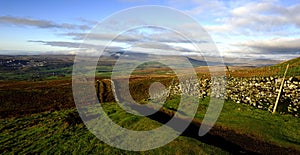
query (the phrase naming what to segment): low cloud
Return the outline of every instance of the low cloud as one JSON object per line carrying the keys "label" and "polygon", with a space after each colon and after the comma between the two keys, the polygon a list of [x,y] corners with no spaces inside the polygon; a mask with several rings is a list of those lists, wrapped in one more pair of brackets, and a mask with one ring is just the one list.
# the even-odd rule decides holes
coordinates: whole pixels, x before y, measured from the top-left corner
{"label": "low cloud", "polygon": [[78,19],[78,20],[84,23],[86,23],[90,25],[94,25],[98,24],[98,21],[86,19],[81,17],[79,18]]}
{"label": "low cloud", "polygon": [[40,43],[44,45],[54,46],[56,47],[60,47],[75,48],[79,48],[81,44],[81,43],[70,42],[58,41],[48,41],[32,40],[27,41],[29,42],[36,43]]}
{"label": "low cloud", "polygon": [[28,18],[24,18],[9,16],[0,16],[0,23],[11,24],[11,25],[22,26],[31,26],[41,28],[51,28],[68,29],[72,29],[85,30],[90,29],[90,27],[86,25],[80,25],[64,23],[59,24],[52,21],[44,20],[40,20]]}
{"label": "low cloud", "polygon": [[136,42],[142,39],[142,36],[138,35],[139,34],[133,35],[121,35],[117,36],[116,34],[110,33],[76,33],[65,33],[61,35],[70,37],[75,40],[104,40],[111,41],[111,39],[115,39],[119,42]]}
{"label": "low cloud", "polygon": [[300,43],[300,38],[293,39],[287,38],[282,38],[278,39],[279,38],[270,40],[255,41],[251,41],[243,42],[236,45],[243,46],[245,46],[253,50],[254,52],[252,53],[256,53],[275,54],[291,54],[300,55],[300,46],[299,41]]}
{"label": "low cloud", "polygon": [[85,44],[77,42],[73,42],[59,41],[50,41],[34,40],[28,40],[28,42],[36,43],[40,43],[44,45],[47,45],[57,47],[74,48],[98,48],[103,47],[99,45]]}
{"label": "low cloud", "polygon": [[139,43],[134,45],[134,47],[138,47],[146,49],[149,49],[162,50],[160,51],[165,52],[170,51],[174,53],[185,52],[190,52],[191,50],[187,48],[176,46],[171,45],[163,43],[155,42],[142,42],[144,43]]}
{"label": "low cloud", "polygon": [[[194,45],[190,43],[172,43],[154,42],[144,42],[136,44],[127,50],[137,52],[144,53],[160,55],[214,55],[217,53],[212,52],[210,48],[210,47],[205,48],[200,51],[194,47]],[[201,43],[201,47],[208,46],[210,45],[202,44]]]}
{"label": "low cloud", "polygon": [[116,46],[112,46],[98,45],[90,44],[75,42],[57,41],[51,41],[33,40],[28,40],[28,42],[37,43],[39,43],[45,45],[56,47],[63,47],[67,48],[78,49],[78,51],[82,51],[91,50],[89,51],[100,49],[105,49],[105,52],[116,51],[121,50],[124,48],[122,47]]}
{"label": "low cloud", "polygon": [[60,34],[64,36],[70,37],[75,40],[102,41],[112,41],[130,43],[137,43],[146,41],[153,42],[174,43],[205,43],[208,41],[202,40],[189,40],[184,38],[175,32],[162,31],[158,33],[148,34],[147,35],[134,32],[127,33],[119,35],[111,33],[73,33],[75,32],[70,33],[66,33]]}

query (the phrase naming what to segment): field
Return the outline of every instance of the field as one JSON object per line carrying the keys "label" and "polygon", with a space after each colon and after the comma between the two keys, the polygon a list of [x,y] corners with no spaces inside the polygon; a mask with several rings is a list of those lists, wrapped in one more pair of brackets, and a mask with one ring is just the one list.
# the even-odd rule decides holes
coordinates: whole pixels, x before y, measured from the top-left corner
{"label": "field", "polygon": [[[300,119],[288,114],[283,115],[279,114],[272,115],[271,113],[247,105],[234,103],[230,100],[226,101],[217,123],[209,133],[203,137],[198,137],[198,131],[205,114],[210,98],[200,99],[198,109],[194,120],[185,132],[172,142],[162,147],[144,152],[134,152],[117,149],[102,142],[89,132],[79,117],[73,100],[71,74],[71,64],[72,58],[60,57],[50,57],[47,65],[39,66],[30,64],[13,68],[13,65],[0,68],[2,80],[0,82],[0,154],[23,153],[43,153],[48,154],[59,153],[63,154],[68,153],[83,154],[87,153],[108,154],[235,154],[239,153],[286,154],[300,154]],[[125,112],[114,102],[107,102],[102,105],[109,117],[116,123],[126,128],[134,130],[149,130],[160,126],[170,119],[176,111],[180,100],[180,96],[171,96],[167,100],[160,111],[147,117],[136,116]],[[137,68],[131,78],[130,89],[134,99],[146,105],[147,101],[144,97],[148,95],[148,89],[151,83],[158,82],[169,85],[174,75],[166,66],[150,63],[141,65]],[[96,76],[99,81],[110,76],[113,63],[110,59],[109,62],[98,66]],[[249,76],[255,69],[237,67],[232,72],[232,76]],[[291,74],[295,75],[299,68],[298,59],[290,61],[292,68]],[[207,67],[195,66],[199,76],[207,76]],[[266,77],[271,72],[264,72],[266,67],[256,68],[258,73],[265,73]],[[271,67],[279,68],[278,66],[286,67],[286,62]],[[39,58],[36,62],[43,62],[45,58]],[[32,76],[38,71],[38,75],[43,75],[38,77]],[[6,63],[8,59],[16,59],[17,58],[4,58]],[[31,58],[23,57],[24,61]]]}
{"label": "field", "polygon": [[[23,154],[30,153],[40,153],[51,154],[56,153],[67,154],[71,153],[80,154],[89,154],[93,153],[102,154],[183,154],[187,153],[192,154],[199,154],[219,153],[226,154],[226,152],[216,147],[204,144],[192,138],[181,136],[174,141],[163,147],[145,152],[133,152],[116,149],[102,142],[87,130],[77,114],[76,109],[70,109],[52,112],[46,112],[39,114],[35,114],[20,118],[1,119],[1,138],[0,143],[1,145],[0,152],[5,153],[19,153]],[[159,123],[147,118],[134,118],[131,116],[126,114],[119,109],[107,103],[103,105],[107,108],[107,112],[111,113],[110,116],[118,123],[129,128],[136,128],[138,125],[140,130],[148,126],[159,126]]]}
{"label": "field", "polygon": [[[251,107],[230,102],[226,102],[220,117],[216,125],[206,137],[197,137],[190,133],[185,133],[172,142],[163,147],[145,152],[130,152],[116,149],[105,144],[98,139],[87,130],[79,117],[75,108],[66,109],[57,111],[49,111],[37,114],[28,115],[24,117],[1,119],[1,141],[1,152],[28,153],[95,153],[105,154],[118,153],[151,154],[219,154],[251,152],[262,153],[284,153],[297,154],[300,150],[300,134],[298,128],[300,124],[300,120],[292,116],[271,115],[270,113],[256,109]],[[160,126],[160,122],[144,117],[134,116],[123,111],[114,103],[106,103],[102,105],[105,109],[107,114],[118,124],[129,129],[138,130],[148,130]],[[206,110],[209,98],[200,101],[199,108],[194,122],[201,121]],[[165,109],[172,109],[178,101],[178,97],[166,102]],[[227,142],[222,144],[219,142]]]}

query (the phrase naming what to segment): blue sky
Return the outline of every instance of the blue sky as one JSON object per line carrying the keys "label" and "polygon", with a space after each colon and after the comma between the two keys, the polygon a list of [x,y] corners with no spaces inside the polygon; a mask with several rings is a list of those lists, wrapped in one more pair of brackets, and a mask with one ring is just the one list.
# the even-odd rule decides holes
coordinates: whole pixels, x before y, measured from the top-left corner
{"label": "blue sky", "polygon": [[[162,1],[152,0],[124,0],[98,1],[60,0],[43,1],[33,0],[24,1],[10,0],[2,0],[0,4],[0,54],[22,54],[62,53],[66,54],[73,53],[83,41],[83,35],[87,34],[96,24],[117,11],[131,7],[145,5],[160,5],[175,8],[184,12],[196,19],[207,31],[215,42],[219,50],[223,56],[234,57],[264,58],[279,59],[287,59],[300,56],[300,3],[296,0],[209,0],[166,0]],[[179,48],[185,48],[190,50],[189,45],[177,43]],[[147,51],[144,44],[139,49]],[[169,41],[168,45],[172,46],[177,45]],[[125,41],[121,44],[114,44],[124,47]],[[113,26],[117,27],[118,23]]]}

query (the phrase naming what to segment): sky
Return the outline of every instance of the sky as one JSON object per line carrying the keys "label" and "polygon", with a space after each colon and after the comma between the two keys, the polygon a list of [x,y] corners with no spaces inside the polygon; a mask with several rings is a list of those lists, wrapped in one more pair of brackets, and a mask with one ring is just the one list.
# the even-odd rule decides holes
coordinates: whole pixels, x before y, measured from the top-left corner
{"label": "sky", "polygon": [[[105,27],[105,34],[92,33],[95,26],[115,13],[128,8],[146,5],[156,5],[170,7],[181,11],[197,21],[204,29],[209,34],[222,56],[227,57],[239,57],[261,59],[268,59],[285,60],[300,56],[300,5],[299,0],[186,0],[119,0],[101,1],[93,0],[89,1],[69,0],[53,0],[49,1],[29,0],[25,1],[11,0],[2,0],[0,3],[0,54],[75,54],[83,43],[87,34],[100,44],[105,44],[112,34],[116,33],[118,28],[122,27],[122,18]],[[183,54],[191,54],[196,53],[196,49],[179,37],[174,31],[147,27],[149,28],[134,29],[124,33],[121,36],[111,43],[111,49],[120,50],[131,50],[137,52],[145,52],[154,53],[159,50],[179,51]],[[158,16],[155,20],[180,26],[181,20],[168,20],[159,17],[159,13],[155,12]],[[185,30],[196,31],[193,27],[185,25]],[[142,11],[135,16],[143,15]],[[153,40],[156,40],[155,45]]]}

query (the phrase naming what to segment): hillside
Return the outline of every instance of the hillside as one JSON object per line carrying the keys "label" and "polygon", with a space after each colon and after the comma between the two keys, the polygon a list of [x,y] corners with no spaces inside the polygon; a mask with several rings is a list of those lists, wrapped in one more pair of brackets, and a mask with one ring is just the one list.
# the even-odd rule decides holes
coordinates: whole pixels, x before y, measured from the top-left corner
{"label": "hillside", "polygon": [[295,76],[299,77],[300,75],[300,57],[296,58],[280,63],[276,65],[274,65],[274,68],[281,68],[280,72],[277,74],[283,74],[284,72],[284,68],[286,68],[286,67],[289,63],[289,70],[288,68],[287,76]]}
{"label": "hillside", "polygon": [[[96,137],[85,127],[77,113],[76,108],[69,109],[51,112],[46,112],[32,115],[20,118],[0,119],[0,152],[6,154],[85,154],[162,154],[229,154],[228,152],[214,146],[208,145],[190,137],[180,136],[170,143],[160,148],[143,152],[137,152],[121,150],[113,147],[106,144]],[[161,124],[148,118],[143,117],[133,116],[123,111],[116,104],[108,103],[103,105],[110,117],[112,119],[118,124],[124,127],[135,130],[150,130],[148,129],[159,127]]]}
{"label": "hillside", "polygon": [[287,66],[285,65],[290,64],[292,66],[297,66],[298,65],[299,67],[300,63],[300,57],[298,57],[296,58],[282,62],[278,64],[274,65],[275,66]]}
{"label": "hillside", "polygon": [[[0,146],[0,152],[5,153],[18,153],[22,154],[31,153],[38,154],[42,153],[49,154],[58,153],[67,154],[71,153],[76,154],[88,153],[97,154],[226,154],[230,153],[235,154],[242,154],[240,153],[252,154],[256,153],[261,154],[299,154],[300,149],[299,132],[298,128],[300,123],[298,118],[293,117],[289,115],[273,115],[267,112],[256,109],[252,107],[230,102],[226,102],[223,110],[215,126],[205,137],[198,137],[199,123],[203,118],[208,105],[209,98],[200,101],[198,111],[192,124],[183,134],[170,143],[162,147],[156,149],[143,152],[133,152],[121,150],[112,147],[99,140],[91,133],[87,129],[82,122],[75,108],[61,110],[30,115],[18,118],[10,118],[0,119]],[[115,103],[103,103],[102,106],[110,118],[119,125],[129,129],[138,131],[143,130],[150,130],[158,127],[165,123],[166,118],[152,116],[148,117],[143,117],[130,114],[125,112]],[[166,102],[165,109],[172,110],[180,100],[176,97]]]}
{"label": "hillside", "polygon": [[246,68],[242,67],[229,67],[231,72],[231,75],[235,77],[247,77],[266,76],[275,76],[282,77],[285,71],[287,65],[289,64],[289,68],[287,73],[287,77],[300,77],[300,57],[289,60],[274,65],[268,66]]}
{"label": "hillside", "polygon": [[[198,137],[199,125],[204,117],[209,101],[209,97],[200,99],[198,109],[193,123],[182,135],[164,147],[144,152],[132,152],[120,150],[112,147],[102,142],[89,132],[81,121],[75,108],[72,91],[72,80],[67,77],[63,79],[56,79],[36,81],[11,81],[7,79],[0,82],[0,146],[0,152],[5,153],[19,153],[23,154],[28,153],[50,153],[58,152],[63,154],[70,153],[131,154],[222,154],[232,153],[235,154],[239,153],[284,154],[299,154],[300,150],[300,135],[299,131],[300,119],[288,114],[283,115],[278,113],[273,115],[267,111],[261,110],[249,105],[236,103],[230,100],[226,101],[220,116],[213,129],[204,137]],[[167,70],[162,72],[163,67],[159,66],[155,63],[146,63],[139,66],[131,80],[131,85],[130,89],[135,100],[147,102],[143,97],[148,93],[148,89],[151,83],[156,82],[161,82],[167,85],[170,81],[170,74],[165,74]],[[107,102],[100,104],[106,109],[109,116],[116,123],[128,129],[145,130],[165,124],[168,117],[154,117],[158,115],[146,117],[133,116],[121,110],[116,103]],[[299,64],[300,58],[296,58],[273,66],[261,67],[232,71],[233,75],[239,77],[270,76],[276,75],[281,76],[280,70],[284,70],[287,64],[291,65],[290,75],[299,75]],[[168,111],[165,114],[176,113],[180,99],[178,96],[171,96],[165,103],[163,109]],[[109,61],[98,68],[99,72],[109,75],[113,61]],[[13,60],[7,64],[19,64],[19,62]],[[197,71],[205,71],[205,68],[197,68]],[[34,63],[44,59],[40,57]],[[19,76],[25,79],[27,75]],[[164,78],[159,74],[167,75]],[[103,76],[96,79],[101,80]]]}

